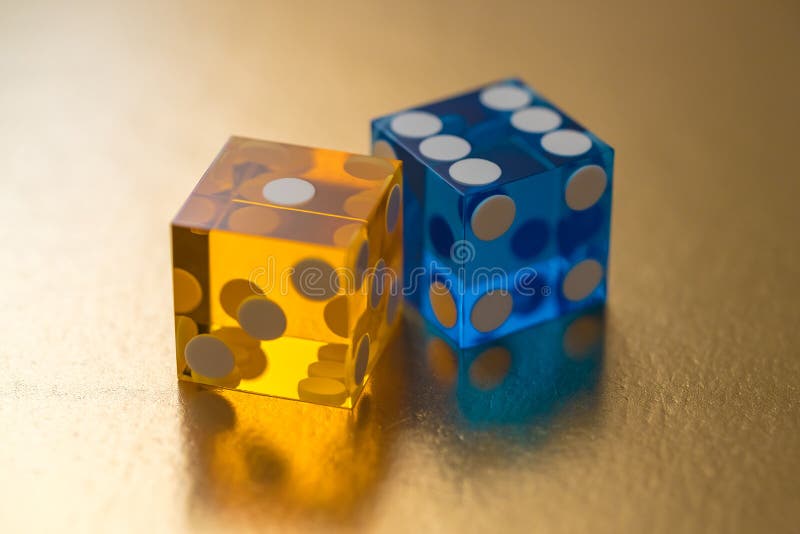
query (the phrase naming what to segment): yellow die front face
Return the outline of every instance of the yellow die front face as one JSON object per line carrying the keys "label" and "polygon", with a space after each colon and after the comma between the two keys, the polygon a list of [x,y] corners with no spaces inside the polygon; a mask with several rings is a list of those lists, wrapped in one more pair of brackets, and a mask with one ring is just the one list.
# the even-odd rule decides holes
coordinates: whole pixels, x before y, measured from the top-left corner
{"label": "yellow die front face", "polygon": [[218,386],[349,408],[353,406],[394,328],[399,321],[402,252],[401,175],[399,162],[332,151],[235,138],[231,139],[173,221],[173,268],[176,321],[176,343],[179,378]]}

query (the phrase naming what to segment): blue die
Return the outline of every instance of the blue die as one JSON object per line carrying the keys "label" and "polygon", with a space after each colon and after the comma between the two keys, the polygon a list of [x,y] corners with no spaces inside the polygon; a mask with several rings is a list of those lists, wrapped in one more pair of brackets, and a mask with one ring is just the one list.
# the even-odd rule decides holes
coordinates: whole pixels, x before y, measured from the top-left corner
{"label": "blue die", "polygon": [[603,302],[606,295],[606,272],[609,244],[613,159],[613,149],[518,79],[509,79],[445,100],[375,119],[372,123],[373,154],[404,161],[404,272],[408,300],[461,347],[473,346],[541,322]]}

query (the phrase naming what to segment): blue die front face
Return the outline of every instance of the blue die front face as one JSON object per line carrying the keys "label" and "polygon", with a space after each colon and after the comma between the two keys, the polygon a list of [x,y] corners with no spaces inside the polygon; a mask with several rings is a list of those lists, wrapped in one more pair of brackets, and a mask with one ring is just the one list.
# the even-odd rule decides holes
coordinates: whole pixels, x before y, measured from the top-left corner
{"label": "blue die front face", "polygon": [[517,79],[497,83],[462,95],[374,120],[372,126],[374,155],[397,158],[404,161],[404,269],[409,301],[459,345],[466,348],[605,300],[609,241],[613,160],[613,149]]}

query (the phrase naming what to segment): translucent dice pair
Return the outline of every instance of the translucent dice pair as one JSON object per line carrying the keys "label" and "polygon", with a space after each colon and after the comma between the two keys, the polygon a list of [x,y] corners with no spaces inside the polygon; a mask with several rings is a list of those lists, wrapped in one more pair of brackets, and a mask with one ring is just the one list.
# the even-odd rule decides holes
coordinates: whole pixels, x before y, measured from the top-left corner
{"label": "translucent dice pair", "polygon": [[404,271],[409,301],[460,347],[474,346],[555,317],[591,306],[605,300],[614,150],[520,80],[510,79],[458,96],[379,118],[372,122],[373,154],[404,161]]}
{"label": "translucent dice pair", "polygon": [[402,232],[402,186],[400,162],[374,157],[231,137],[172,222],[174,304],[179,379],[349,408],[354,404],[398,321],[401,304]]}

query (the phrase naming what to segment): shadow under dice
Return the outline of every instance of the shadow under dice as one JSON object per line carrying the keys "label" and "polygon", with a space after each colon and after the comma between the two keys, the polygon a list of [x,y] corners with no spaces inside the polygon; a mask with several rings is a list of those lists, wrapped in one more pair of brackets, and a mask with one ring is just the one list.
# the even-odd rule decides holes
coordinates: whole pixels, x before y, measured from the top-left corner
{"label": "shadow under dice", "polygon": [[613,149],[518,79],[495,83],[477,90],[373,120],[373,154],[401,159],[404,164],[405,257],[404,270],[411,303],[461,347],[474,346],[530,326],[605,301],[609,242],[613,161]]}
{"label": "shadow under dice", "polygon": [[399,320],[402,259],[402,189],[400,163],[374,157],[231,137],[172,222],[174,300],[178,373],[180,379],[241,390],[349,408],[354,404]]}

